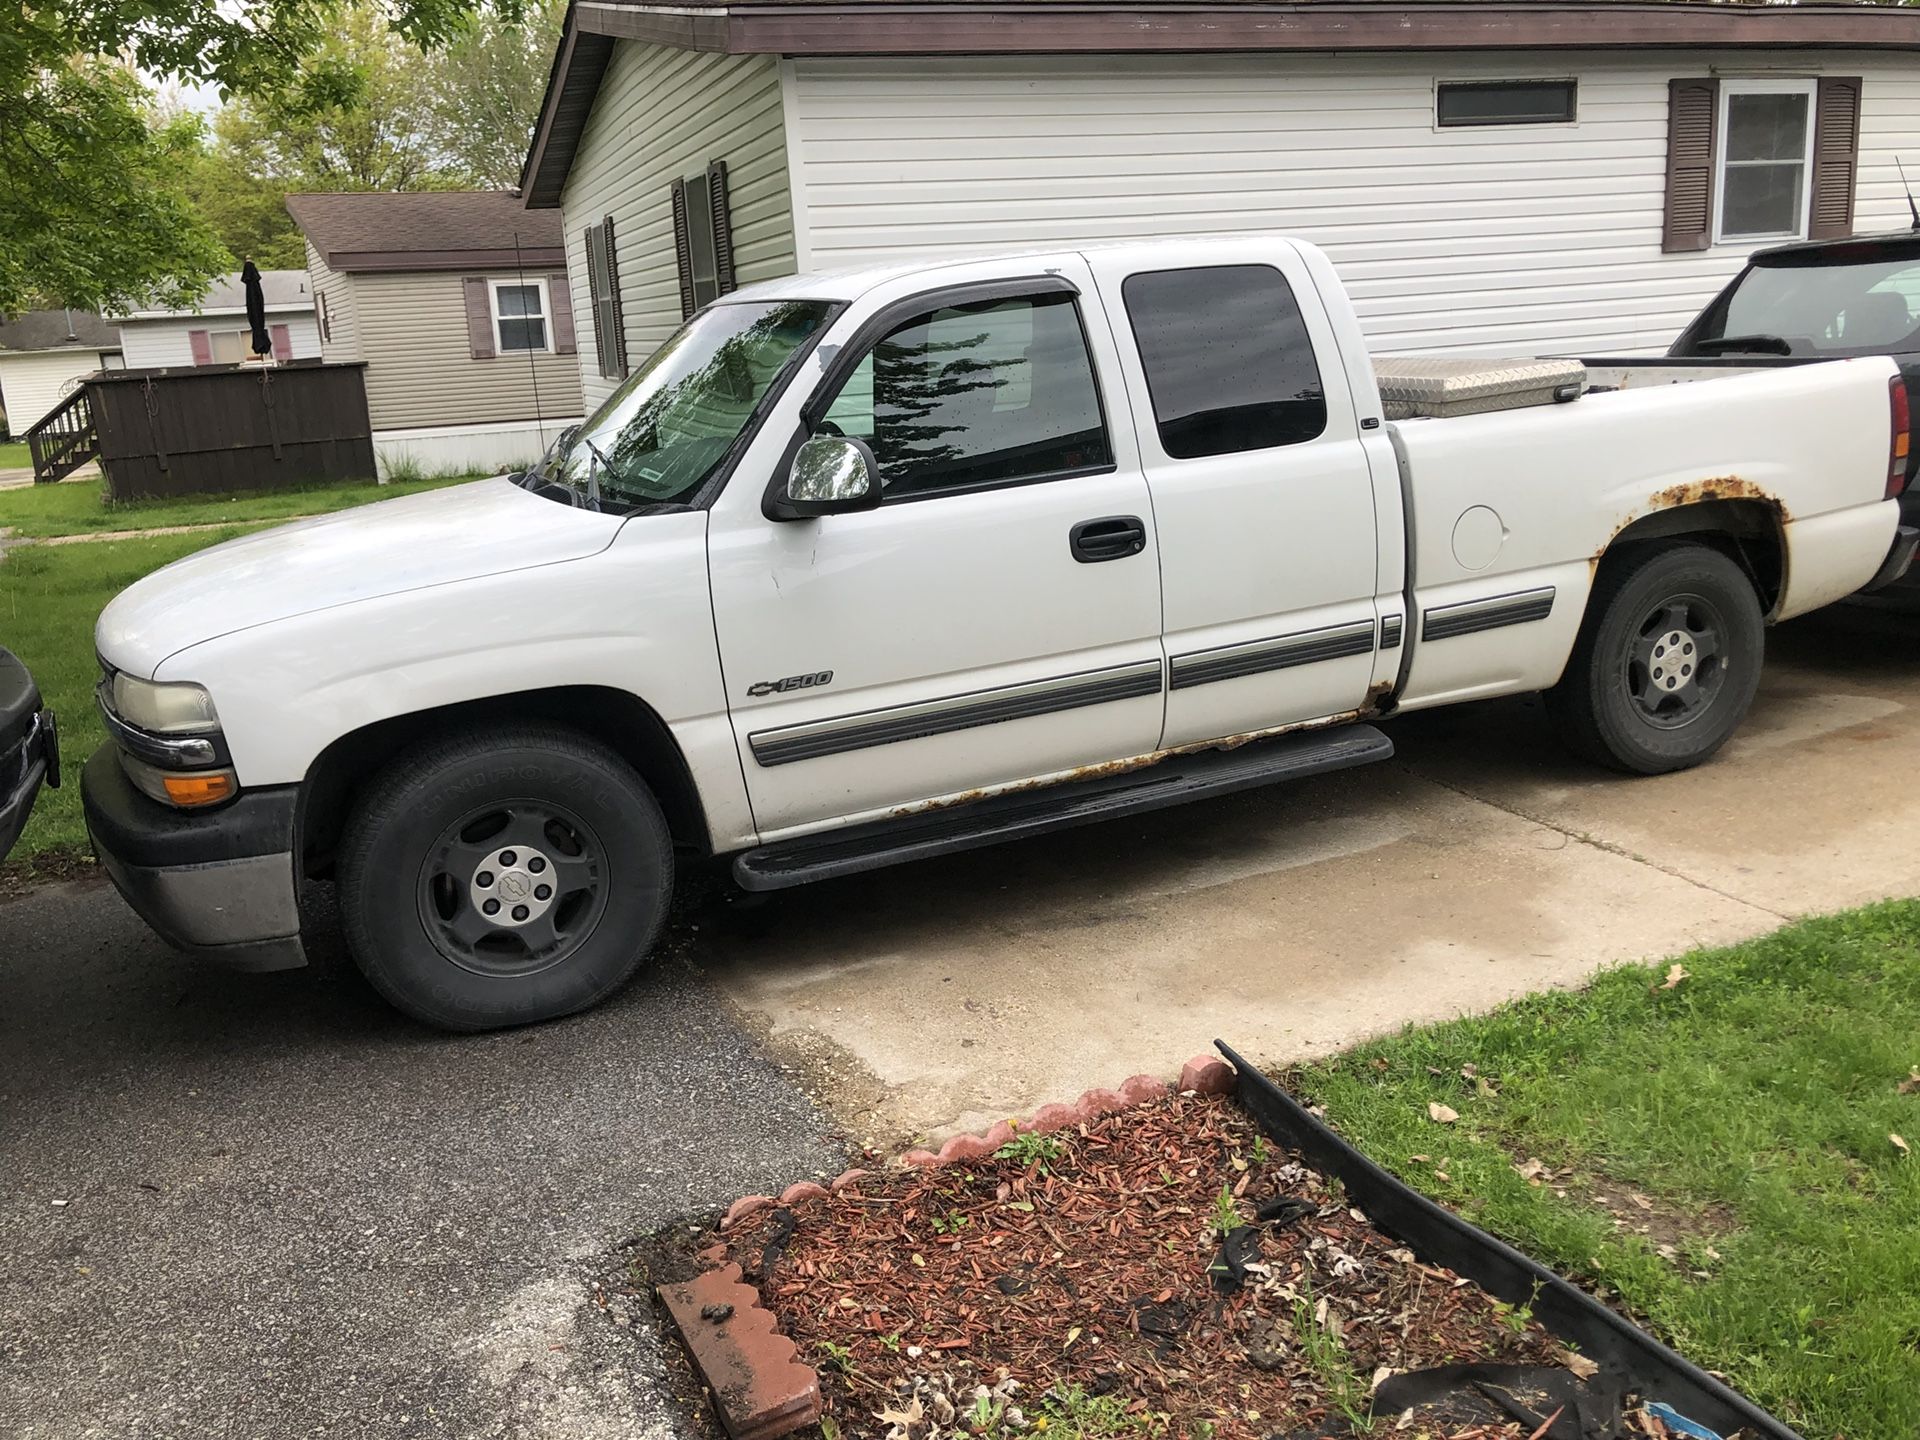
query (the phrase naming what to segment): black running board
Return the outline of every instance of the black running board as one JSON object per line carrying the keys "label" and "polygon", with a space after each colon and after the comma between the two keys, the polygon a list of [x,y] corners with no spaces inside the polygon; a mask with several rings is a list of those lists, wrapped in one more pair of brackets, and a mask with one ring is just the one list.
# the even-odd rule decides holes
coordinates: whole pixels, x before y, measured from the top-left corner
{"label": "black running board", "polygon": [[770,891],[952,853],[1388,759],[1395,752],[1388,736],[1370,725],[1356,725],[1292,734],[1231,749],[1217,749],[1170,757],[1139,769],[1020,791],[763,846],[735,857],[732,870],[739,886],[750,891]]}

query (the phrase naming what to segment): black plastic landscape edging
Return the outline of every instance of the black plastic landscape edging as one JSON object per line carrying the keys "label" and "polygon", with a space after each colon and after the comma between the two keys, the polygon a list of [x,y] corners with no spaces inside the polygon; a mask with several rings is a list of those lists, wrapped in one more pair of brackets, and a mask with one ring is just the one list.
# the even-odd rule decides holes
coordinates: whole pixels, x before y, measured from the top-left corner
{"label": "black plastic landscape edging", "polygon": [[1273,1140],[1301,1154],[1317,1169],[1341,1182],[1351,1200],[1377,1227],[1405,1243],[1418,1257],[1464,1276],[1504,1303],[1531,1306],[1533,1316],[1549,1331],[1619,1376],[1646,1401],[1667,1403],[1684,1416],[1727,1436],[1738,1430],[1754,1440],[1803,1440],[1795,1431],[1552,1271],[1425,1197],[1364,1156],[1224,1042],[1214,1045],[1237,1072],[1235,1097]]}

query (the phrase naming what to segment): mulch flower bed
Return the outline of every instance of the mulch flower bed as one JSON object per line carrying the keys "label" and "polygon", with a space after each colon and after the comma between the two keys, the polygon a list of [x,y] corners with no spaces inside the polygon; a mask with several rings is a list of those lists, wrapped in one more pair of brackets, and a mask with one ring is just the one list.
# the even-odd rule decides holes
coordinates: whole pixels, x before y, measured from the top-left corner
{"label": "mulch flower bed", "polygon": [[[945,1435],[1140,1435],[1222,1440],[1354,1433],[1365,1421],[1371,1388],[1389,1373],[1465,1361],[1582,1366],[1522,1309],[1507,1308],[1449,1270],[1422,1263],[1346,1204],[1336,1185],[1270,1144],[1230,1098],[1184,1094],[1146,1103],[1049,1136],[1025,1134],[988,1160],[869,1174],[838,1190],[745,1218],[724,1237],[728,1252],[821,1379],[829,1439],[926,1440]],[[1524,1440],[1539,1428],[1509,1419],[1460,1423],[1426,1415],[1402,1433],[1460,1440]]]}

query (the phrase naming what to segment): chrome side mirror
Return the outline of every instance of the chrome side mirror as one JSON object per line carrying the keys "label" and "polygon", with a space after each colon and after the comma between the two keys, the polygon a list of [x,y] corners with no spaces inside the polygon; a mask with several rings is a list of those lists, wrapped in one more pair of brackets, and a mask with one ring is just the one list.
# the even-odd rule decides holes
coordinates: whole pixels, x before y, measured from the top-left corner
{"label": "chrome side mirror", "polygon": [[859,439],[841,436],[815,436],[804,441],[796,452],[786,480],[784,501],[776,518],[798,518],[869,509],[878,505],[882,497],[876,462],[869,447]]}

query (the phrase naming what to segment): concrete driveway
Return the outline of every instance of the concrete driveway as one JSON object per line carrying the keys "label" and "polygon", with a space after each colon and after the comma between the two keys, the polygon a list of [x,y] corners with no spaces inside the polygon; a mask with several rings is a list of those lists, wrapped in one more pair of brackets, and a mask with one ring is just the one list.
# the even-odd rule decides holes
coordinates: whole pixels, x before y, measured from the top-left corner
{"label": "concrete driveway", "polygon": [[[165,950],[104,887],[52,888],[0,907],[0,1434],[12,1440],[285,1440],[289,1437],[501,1437],[656,1440],[679,1430],[665,1400],[650,1310],[619,1299],[620,1242],[680,1216],[842,1166],[826,1120],[725,1018],[723,1005],[673,957],[594,1014],[525,1031],[458,1039],[430,1034],[390,1013],[354,976],[324,969],[245,977],[197,966]],[[611,1305],[597,1304],[593,1282],[607,1276]]]}
{"label": "concrete driveway", "polygon": [[1388,726],[1400,753],[1389,765],[779,895],[754,929],[701,948],[715,981],[774,1041],[810,1061],[835,1107],[873,1135],[970,1129],[1141,1071],[1165,1075],[1220,1036],[1254,1058],[1277,1063],[1323,1053],[1399,1025],[1480,1010],[1528,990],[1577,984],[1600,967],[1750,937],[1797,916],[1920,891],[1914,812],[1920,759],[1920,620],[1836,609],[1774,630],[1762,694],[1738,739],[1709,767],[1638,781],[1597,772],[1558,751],[1537,701],[1501,702],[1406,717]]}

